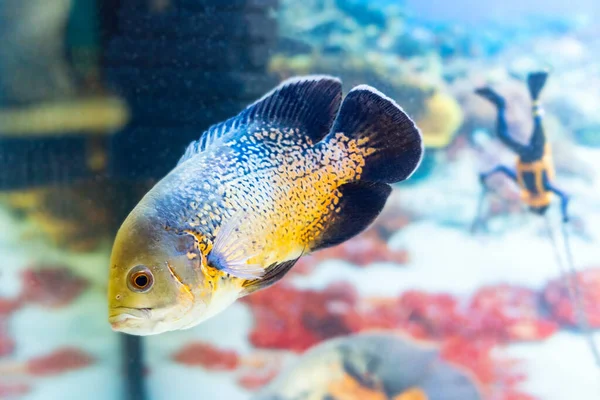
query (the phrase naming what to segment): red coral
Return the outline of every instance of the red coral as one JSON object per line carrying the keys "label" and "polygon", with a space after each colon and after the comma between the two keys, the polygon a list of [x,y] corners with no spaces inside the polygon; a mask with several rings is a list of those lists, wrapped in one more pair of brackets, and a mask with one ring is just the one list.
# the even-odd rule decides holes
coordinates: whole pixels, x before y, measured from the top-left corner
{"label": "red coral", "polygon": [[278,370],[269,370],[266,372],[258,373],[254,371],[248,371],[240,376],[237,381],[238,385],[248,390],[257,390],[269,383],[275,378],[276,378],[279,372]]}
{"label": "red coral", "polygon": [[[478,379],[495,400],[522,400],[531,398],[517,389],[525,376],[515,371],[515,361],[493,358],[491,354],[494,347],[508,342],[528,340],[541,340],[553,334],[558,328],[557,324],[542,313],[538,293],[528,288],[505,285],[488,286],[480,289],[469,299],[462,301],[449,294],[431,294],[414,290],[403,293],[398,297],[374,299],[359,298],[354,288],[346,284],[332,285],[321,291],[297,289],[284,283],[245,298],[254,313],[256,324],[249,338],[256,347],[287,349],[300,352],[323,340],[349,333],[380,329],[405,331],[415,338],[439,341],[444,344],[443,353],[445,358],[474,372]],[[246,378],[250,383],[257,377],[251,376]]]}
{"label": "red coral", "polygon": [[430,295],[416,291],[407,291],[397,298],[389,298],[364,300],[356,312],[347,314],[348,324],[355,331],[361,331],[377,329],[400,329],[408,333],[413,337],[421,339],[432,339],[441,338],[453,334],[458,327],[462,326],[462,317],[459,313],[457,301],[449,295],[442,294],[438,295]]}
{"label": "red coral", "polygon": [[[401,224],[397,221],[392,220],[380,224],[337,246],[318,251],[309,256],[301,258],[293,269],[293,273],[305,275],[309,274],[320,261],[335,259],[343,260],[360,267],[364,267],[370,264],[378,262],[390,262],[398,264],[405,264],[409,262],[409,256],[407,250],[391,250],[388,246],[385,237],[389,236],[389,232],[395,224]],[[407,220],[407,216],[395,217],[403,222]]]}
{"label": "red coral", "polygon": [[375,298],[377,299],[364,300],[358,304],[358,307],[346,315],[346,320],[349,327],[355,332],[371,329],[388,329],[407,328],[408,322],[410,315],[409,311],[398,306],[398,299],[394,298]]}
{"label": "red coral", "polygon": [[[543,299],[548,306],[553,317],[559,324],[569,326],[577,326],[577,316],[568,290],[567,283],[564,279],[558,279],[549,282],[542,293]],[[577,273],[575,280],[579,288],[579,294],[582,295],[582,303],[590,326],[596,328],[600,328],[600,267],[593,269],[589,269]]]}
{"label": "red coral", "polygon": [[514,341],[537,340],[545,339],[556,332],[558,328],[557,324],[543,316],[540,311],[538,294],[531,289],[506,285],[497,285],[482,288],[473,296],[466,311],[468,319],[463,336],[468,337],[492,337],[501,342]]}
{"label": "red coral", "polygon": [[283,365],[283,358],[281,357],[281,353],[256,353],[247,357],[242,361],[245,367],[238,378],[237,382],[241,386],[249,390],[256,390],[272,381],[279,373],[282,369]]}
{"label": "red coral", "polygon": [[66,267],[52,267],[29,269],[23,272],[22,276],[23,282],[23,291],[21,294],[20,299],[26,302],[36,303],[48,307],[54,308],[66,306],[81,294],[88,286],[88,281],[75,275]]}
{"label": "red coral", "polygon": [[32,388],[28,385],[23,383],[4,383],[0,382],[0,399],[7,399],[19,397],[24,395],[30,392]]}
{"label": "red coral", "polygon": [[428,339],[439,339],[450,335],[454,335],[465,323],[465,316],[461,314],[458,301],[450,295],[446,294],[427,294],[416,291],[409,291],[400,296],[399,306],[410,311],[410,320],[415,323],[421,326],[426,330]]}
{"label": "red coral", "polygon": [[518,363],[515,359],[501,359],[492,355],[496,342],[492,339],[484,339],[472,340],[459,337],[454,337],[442,342],[441,357],[453,364],[461,366],[474,375],[482,390],[485,398],[497,400],[534,400],[534,398],[520,391],[518,386],[526,379],[525,375],[515,370]]}
{"label": "red coral", "polygon": [[255,317],[255,327],[250,336],[250,340],[255,346],[265,348],[283,348],[295,351],[302,351],[323,340],[347,334],[352,331],[346,324],[344,316],[355,307],[357,295],[353,287],[347,284],[333,285],[321,292],[311,290],[301,291],[283,283],[247,297],[243,300],[250,305]]}
{"label": "red coral", "polygon": [[406,264],[409,260],[407,251],[403,250],[393,250],[389,249],[387,243],[373,231],[368,232],[340,245],[324,251],[322,253],[331,252],[329,256],[322,254],[328,258],[341,258],[360,266],[365,266],[377,262],[391,262],[401,264]]}
{"label": "red coral", "polygon": [[557,324],[541,316],[537,306],[537,294],[530,289],[501,285],[481,289],[465,307],[453,296],[446,294],[429,294],[417,291],[407,291],[397,298],[379,299],[360,302],[358,315],[348,314],[348,324],[354,332],[368,329],[402,329],[416,338],[438,340],[458,335],[468,338],[490,337],[499,342],[522,340],[538,340],[548,337],[557,330]]}
{"label": "red coral", "polygon": [[462,366],[475,373],[479,382],[486,384],[496,380],[495,366],[490,357],[490,354],[495,345],[494,341],[490,339],[484,340],[470,341],[460,337],[455,337],[445,341],[442,345],[441,354],[444,359],[454,364]]}
{"label": "red coral", "polygon": [[[10,354],[14,351],[15,344],[14,340],[9,336],[7,325],[7,316],[11,314],[18,309],[19,305],[18,301],[10,299],[6,299],[0,298],[0,357],[2,357]],[[2,389],[0,387],[0,395]]]}
{"label": "red coral", "polygon": [[235,351],[218,349],[208,343],[198,342],[193,342],[184,346],[171,357],[177,362],[189,366],[201,366],[210,370],[233,370],[237,368],[239,363],[239,356]]}
{"label": "red coral", "polygon": [[320,292],[312,290],[301,291],[288,285],[280,284],[268,290],[257,293],[245,299],[255,313],[256,325],[250,337],[255,346],[267,348],[286,348],[297,351],[301,351],[324,339],[349,333],[375,329],[402,329],[417,338],[436,340],[457,336],[474,339],[484,337],[500,342],[544,339],[554,333],[558,327],[554,322],[542,316],[539,310],[537,294],[531,289],[501,285],[483,288],[464,306],[454,297],[448,294],[429,294],[417,291],[407,291],[397,298],[360,300],[351,285],[332,286]]}
{"label": "red coral", "polygon": [[32,359],[28,361],[27,366],[29,373],[36,375],[56,375],[67,371],[81,368],[91,364],[95,361],[90,355],[80,350],[72,348],[62,348],[50,354]]}
{"label": "red coral", "polygon": [[15,345],[14,341],[4,333],[0,331],[0,357],[5,356],[12,353],[14,349]]}
{"label": "red coral", "polygon": [[0,317],[6,316],[9,315],[18,309],[21,305],[22,304],[18,301],[20,300],[14,299],[0,298]]}
{"label": "red coral", "polygon": [[6,322],[0,319],[0,357],[5,356],[12,353],[14,349],[15,345],[14,340],[9,336]]}

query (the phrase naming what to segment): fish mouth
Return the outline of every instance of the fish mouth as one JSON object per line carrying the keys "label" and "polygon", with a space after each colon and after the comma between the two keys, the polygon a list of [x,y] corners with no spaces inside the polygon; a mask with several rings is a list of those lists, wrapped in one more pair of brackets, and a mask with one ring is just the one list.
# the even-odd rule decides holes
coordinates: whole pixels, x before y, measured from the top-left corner
{"label": "fish mouth", "polygon": [[120,307],[116,307],[111,310],[112,311],[108,319],[113,328],[120,328],[126,321],[133,320],[140,320],[149,319],[151,315],[151,308],[136,308]]}

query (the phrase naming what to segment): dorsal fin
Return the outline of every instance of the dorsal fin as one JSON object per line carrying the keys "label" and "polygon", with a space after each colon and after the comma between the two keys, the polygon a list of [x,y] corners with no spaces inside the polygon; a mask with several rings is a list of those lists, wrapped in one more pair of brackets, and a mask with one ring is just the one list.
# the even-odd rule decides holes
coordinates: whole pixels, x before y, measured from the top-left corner
{"label": "dorsal fin", "polygon": [[242,124],[251,124],[257,122],[267,123],[267,125],[290,128],[300,128],[301,134],[310,138],[313,143],[318,142],[329,133],[341,103],[342,93],[342,85],[339,79],[331,76],[323,75],[309,75],[287,79],[260,99],[246,108],[239,116]]}
{"label": "dorsal fin", "polygon": [[221,123],[213,125],[203,134],[199,140],[191,143],[180,160],[178,164],[205,150],[228,133],[235,131],[244,126],[254,125],[260,127],[297,128],[297,134],[309,138],[312,143],[316,143],[329,133],[341,102],[342,92],[341,81],[337,78],[325,75],[309,75],[287,79],[260,99],[250,105],[237,115]]}
{"label": "dorsal fin", "polygon": [[214,143],[220,139],[226,134],[234,131],[238,127],[239,115],[234,117],[230,118],[223,122],[211,126],[208,130],[203,133],[199,139],[190,143],[186,149],[183,155],[178,162],[177,166],[195,155],[204,151]]}

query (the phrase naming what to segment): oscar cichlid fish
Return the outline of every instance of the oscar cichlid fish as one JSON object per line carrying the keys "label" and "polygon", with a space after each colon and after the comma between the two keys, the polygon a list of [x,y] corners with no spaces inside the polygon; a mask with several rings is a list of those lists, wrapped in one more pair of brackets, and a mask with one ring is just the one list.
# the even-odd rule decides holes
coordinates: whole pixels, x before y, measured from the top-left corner
{"label": "oscar cichlid fish", "polygon": [[391,191],[390,183],[406,180],[417,169],[423,154],[422,136],[414,123],[393,100],[367,85],[355,86],[342,101],[341,80],[327,76],[307,76],[287,80],[234,117],[211,127],[196,141],[190,144],[175,168],[152,188],[132,211],[118,231],[111,256],[109,288],[109,320],[114,330],[136,335],[147,335],[193,327],[225,309],[239,298],[275,283],[287,273],[301,256],[345,241],[367,228],[380,213]]}

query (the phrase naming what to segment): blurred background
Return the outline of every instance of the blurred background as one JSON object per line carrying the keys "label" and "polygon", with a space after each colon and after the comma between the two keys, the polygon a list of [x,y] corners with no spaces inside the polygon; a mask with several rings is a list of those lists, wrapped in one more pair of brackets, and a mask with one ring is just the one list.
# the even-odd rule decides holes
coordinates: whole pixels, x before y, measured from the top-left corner
{"label": "blurred background", "polygon": [[[0,0],[0,399],[168,399],[191,398],[205,399],[466,400],[594,400],[600,398],[599,372],[577,322],[542,219],[527,212],[512,181],[494,177],[484,208],[485,229],[471,230],[481,190],[478,174],[500,163],[513,166],[516,157],[495,139],[495,109],[472,92],[481,85],[491,85],[506,98],[509,131],[524,143],[532,132],[531,105],[524,78],[530,72],[547,67],[551,73],[541,98],[546,109],[545,122],[556,170],[556,184],[571,195],[569,232],[586,313],[593,328],[600,328],[600,52],[600,5],[591,0],[551,1],[397,0]],[[113,333],[107,320],[106,290],[111,242],[122,220],[149,188],[173,168],[186,146],[212,124],[234,115],[287,77],[310,73],[339,75],[346,90],[367,82],[394,99],[415,119],[425,138],[426,156],[413,178],[396,186],[381,216],[371,228],[345,244],[303,258],[279,284],[239,301],[224,313],[190,330],[142,338]],[[557,201],[549,214],[558,222]]]}

